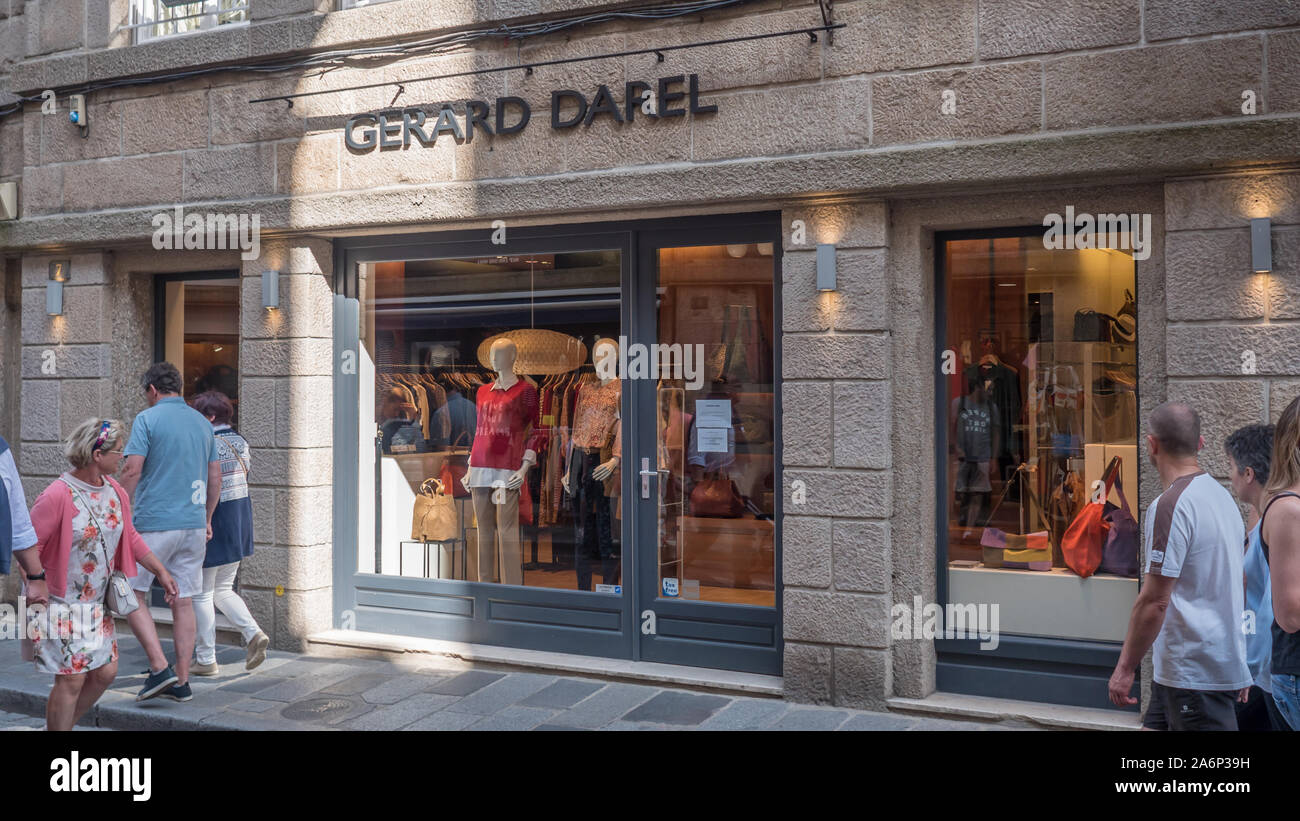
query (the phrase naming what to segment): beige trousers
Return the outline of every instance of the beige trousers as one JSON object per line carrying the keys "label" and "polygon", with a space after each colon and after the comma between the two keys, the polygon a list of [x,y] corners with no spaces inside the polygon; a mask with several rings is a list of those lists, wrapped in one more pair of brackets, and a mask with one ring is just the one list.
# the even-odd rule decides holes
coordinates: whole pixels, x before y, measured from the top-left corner
{"label": "beige trousers", "polygon": [[477,577],[480,582],[497,582],[497,546],[500,545],[500,565],[504,584],[523,585],[522,556],[519,525],[519,504],[520,490],[503,490],[504,500],[502,504],[494,504],[492,500],[495,489],[488,487],[471,489],[472,501],[477,522]]}

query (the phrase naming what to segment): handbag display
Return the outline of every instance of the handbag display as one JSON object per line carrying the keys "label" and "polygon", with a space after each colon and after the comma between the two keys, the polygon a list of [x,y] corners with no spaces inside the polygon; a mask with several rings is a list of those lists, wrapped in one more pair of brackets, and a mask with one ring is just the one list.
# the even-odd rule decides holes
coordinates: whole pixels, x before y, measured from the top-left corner
{"label": "handbag display", "polygon": [[1140,526],[1130,510],[1129,504],[1123,490],[1122,480],[1117,473],[1114,486],[1119,495],[1122,507],[1107,503],[1108,510],[1102,516],[1108,527],[1106,538],[1102,551],[1102,558],[1099,567],[1100,571],[1130,578],[1137,578],[1139,574],[1139,564]]}
{"label": "handbag display", "polygon": [[1069,525],[1073,522],[1086,500],[1086,495],[1081,477],[1075,471],[1066,469],[1062,472],[1060,481],[1056,483],[1049,499],[1048,505],[1050,530],[1053,544],[1059,545]]}
{"label": "handbag display", "polygon": [[1116,320],[1112,316],[1089,309],[1081,309],[1075,312],[1073,335],[1074,342],[1113,342],[1113,328]]}
{"label": "handbag display", "polygon": [[744,502],[734,481],[728,478],[719,476],[714,478],[706,478],[696,483],[691,493],[691,515],[697,517],[726,518],[739,518],[745,509]]}
{"label": "handbag display", "polygon": [[1137,320],[1136,305],[1132,292],[1126,289],[1124,293],[1125,301],[1117,313],[1114,322],[1113,331],[1114,341],[1119,342],[1131,343],[1136,341]]}
{"label": "handbag display", "polygon": [[1080,512],[1067,530],[1062,540],[1062,550],[1067,567],[1083,578],[1093,575],[1100,566],[1110,526],[1106,499],[1118,476],[1120,460],[1118,456],[1112,459],[1103,475],[1098,493]]}
{"label": "handbag display", "polygon": [[[1048,530],[1019,534],[1009,533],[994,527],[985,527],[981,535],[982,563],[985,567],[1017,569],[1040,571],[1050,571],[1052,567],[1051,543]],[[990,520],[1006,497],[1011,487],[1027,469],[1027,465],[1021,464],[1005,485],[997,501],[987,516]],[[1022,481],[1022,487],[1037,510],[1042,524],[1048,527],[1042,508],[1029,484]],[[1027,530],[1022,502],[1022,530]]]}
{"label": "handbag display", "polygon": [[450,495],[455,498],[466,498],[471,495],[470,491],[463,486],[462,480],[468,472],[468,465],[456,465],[450,461],[444,461],[439,477],[443,491],[441,492],[446,493],[448,488],[452,489]]}
{"label": "handbag display", "polygon": [[444,494],[445,486],[436,479],[427,479],[421,486],[420,492],[416,496],[413,513],[412,540],[424,542],[438,542],[451,541],[460,537],[460,522],[454,498]]}

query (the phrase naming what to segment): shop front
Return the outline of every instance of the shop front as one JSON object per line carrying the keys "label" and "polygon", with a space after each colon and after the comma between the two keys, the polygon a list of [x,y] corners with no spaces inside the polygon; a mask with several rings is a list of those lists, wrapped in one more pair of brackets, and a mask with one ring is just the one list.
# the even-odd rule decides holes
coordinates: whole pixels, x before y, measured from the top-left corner
{"label": "shop front", "polygon": [[778,389],[780,234],[775,212],[741,216],[515,228],[503,247],[486,232],[449,232],[337,242],[336,353],[341,366],[335,382],[335,595],[338,612],[352,612],[357,630],[767,673],[780,673]]}
{"label": "shop front", "polygon": [[[180,360],[189,392],[217,386],[238,401],[238,426],[253,448],[254,555],[241,567],[240,589],[279,649],[465,648],[603,670],[644,661],[763,675],[757,686],[793,701],[882,710],[919,709],[936,694],[1106,708],[1105,688],[1139,584],[1140,552],[1128,543],[1092,568],[1075,561],[1067,531],[1100,482],[1109,501],[1139,517],[1161,487],[1143,452],[1143,419],[1168,398],[1194,403],[1205,421],[1204,469],[1226,482],[1223,441],[1237,426],[1270,421],[1300,390],[1300,303],[1294,277],[1300,209],[1295,77],[1300,41],[1291,18],[1142,15],[1138,3],[1104,14],[1066,4],[769,3],[764,0],[656,4],[653,15],[616,2],[508,10],[429,0],[341,8],[254,2],[250,22],[139,44],[34,40],[0,82],[23,100],[0,105],[0,192],[17,190],[18,217],[0,220],[4,283],[0,409],[29,494],[64,470],[60,440],[88,414],[132,419],[143,408],[136,379],[157,358]],[[1271,271],[1252,264],[1256,233],[1271,239]],[[84,97],[90,130],[67,121],[72,94]],[[1116,105],[1079,90],[1116,88]],[[225,240],[198,227],[240,227]],[[48,87],[61,114],[41,112]],[[1045,21],[1026,36],[1027,13]]]}

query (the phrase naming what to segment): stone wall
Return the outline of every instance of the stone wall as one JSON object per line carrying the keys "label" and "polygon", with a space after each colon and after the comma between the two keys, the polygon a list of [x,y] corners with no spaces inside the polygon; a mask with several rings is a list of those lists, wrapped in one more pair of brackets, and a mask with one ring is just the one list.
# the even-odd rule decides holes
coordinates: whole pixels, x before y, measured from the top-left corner
{"label": "stone wall", "polygon": [[[835,4],[835,18],[849,26],[814,43],[800,36],[667,53],[663,63],[648,55],[417,83],[413,79],[486,67],[793,29],[821,23],[815,3],[764,0],[711,14],[658,22],[622,21],[512,44],[485,40],[468,53],[315,74],[252,75],[224,72],[166,84],[98,90],[90,95],[92,128],[86,140],[63,117],[41,116],[37,104],[0,122],[0,179],[22,179],[24,220],[0,225],[0,243],[123,241],[148,237],[151,213],[176,201],[261,213],[264,229],[332,230],[350,225],[446,222],[472,215],[515,218],[549,211],[716,202],[725,199],[985,184],[1032,176],[1038,180],[1111,174],[1165,176],[1232,162],[1296,162],[1300,123],[1300,81],[1285,67],[1300,64],[1300,13],[1256,3],[1224,25],[1207,2],[1183,2],[1143,16],[1139,1],[1041,3],[1019,0],[996,4],[854,0]],[[160,53],[189,64],[257,57],[273,47],[285,51],[412,35],[420,19],[440,19],[448,28],[517,14],[556,13],[573,5],[410,0],[321,15],[310,1],[254,3],[254,24],[126,48],[79,47],[58,57],[39,50],[10,73],[15,91],[168,67]],[[393,104],[395,87],[333,93],[296,101],[250,104],[251,98],[383,81],[407,81],[397,105],[432,106],[440,100],[518,95],[534,106],[534,122],[516,136],[479,136],[468,144],[359,152],[343,146],[342,127],[348,115]],[[614,125],[605,119],[560,132],[549,128],[550,90],[571,87],[590,95],[603,82],[621,99],[624,81],[699,72],[703,99],[719,112]],[[43,6],[88,10],[108,0],[34,0],[24,16],[39,17]],[[259,27],[285,26],[311,39],[268,38],[256,54]],[[243,51],[228,55],[203,44],[244,37]],[[547,190],[551,174],[566,180],[558,198]],[[1243,113],[1244,95],[1255,100],[1254,114]],[[410,12],[426,6],[440,14],[422,17]]]}
{"label": "stone wall", "polygon": [[[328,240],[307,238],[264,245],[260,259],[244,263],[242,273],[240,376],[241,431],[252,447],[253,461],[250,478],[254,513],[255,553],[241,568],[241,588],[252,612],[277,648],[301,650],[306,635],[332,627],[332,556],[333,378],[332,245]],[[262,270],[280,270],[279,310],[262,309]]]}
{"label": "stone wall", "polygon": [[[1300,395],[1300,258],[1300,173],[1211,176],[1203,179],[1172,181],[1164,187],[1169,229],[1164,242],[1169,263],[1167,335],[1170,397],[1190,402],[1202,411],[1206,444],[1202,465],[1216,477],[1226,480],[1229,470],[1222,443],[1240,425],[1275,421],[1288,403]],[[1272,220],[1273,274],[1252,273],[1249,218],[1268,217]]]}
{"label": "stone wall", "polygon": [[[888,210],[882,202],[868,202],[787,209],[781,215],[786,250],[782,263],[782,462],[784,467],[783,572],[784,675],[786,695],[793,700],[881,710],[893,689],[888,633],[891,581],[892,456],[891,317],[888,298]],[[837,257],[837,291],[825,293],[815,290],[815,247],[819,243],[834,243]],[[794,232],[805,233],[806,239],[796,245]]]}

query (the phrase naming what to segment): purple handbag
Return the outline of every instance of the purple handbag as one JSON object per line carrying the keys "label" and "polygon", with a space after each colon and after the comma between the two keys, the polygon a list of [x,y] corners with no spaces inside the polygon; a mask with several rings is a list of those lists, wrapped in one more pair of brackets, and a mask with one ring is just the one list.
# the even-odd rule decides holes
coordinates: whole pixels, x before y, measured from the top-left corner
{"label": "purple handbag", "polygon": [[1138,523],[1131,514],[1130,507],[1123,490],[1122,482],[1117,473],[1114,486],[1118,492],[1122,507],[1117,507],[1108,502],[1102,520],[1109,525],[1103,549],[1099,571],[1136,579],[1139,575],[1138,560],[1140,537],[1140,529]]}

